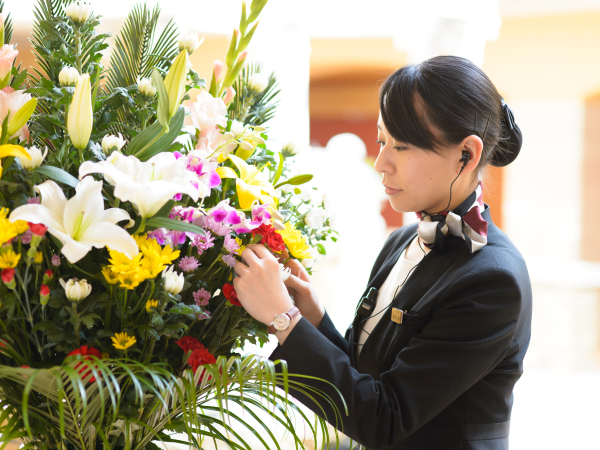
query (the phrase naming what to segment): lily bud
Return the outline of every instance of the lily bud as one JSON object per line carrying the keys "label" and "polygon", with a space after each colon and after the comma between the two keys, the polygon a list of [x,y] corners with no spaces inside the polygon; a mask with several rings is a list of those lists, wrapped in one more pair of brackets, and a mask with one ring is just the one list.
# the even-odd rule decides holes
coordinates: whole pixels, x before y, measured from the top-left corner
{"label": "lily bud", "polygon": [[204,42],[204,36],[201,40],[196,33],[191,33],[186,36],[182,36],[179,41],[179,51],[187,50],[190,55]]}
{"label": "lily bud", "polygon": [[83,150],[88,144],[92,129],[93,121],[93,112],[91,102],[91,91],[89,74],[84,74],[79,77],[75,91],[70,106],[68,114],[67,127],[68,133],[72,143],[78,149]]}
{"label": "lily bud", "polygon": [[179,106],[184,93],[185,83],[188,70],[188,63],[189,59],[187,50],[183,50],[175,59],[164,80],[164,84],[169,98],[169,118],[173,117]]}
{"label": "lily bud", "polygon": [[183,288],[184,284],[184,277],[183,273],[179,274],[173,271],[174,267],[173,265],[168,268],[163,269],[162,274],[162,278],[165,280],[163,290],[173,295],[179,294]]}
{"label": "lily bud", "polygon": [[40,289],[40,303],[42,306],[46,306],[48,302],[50,293],[50,289],[49,288],[46,284],[42,284],[42,285]]}
{"label": "lily bud", "polygon": [[24,150],[30,155],[30,159],[19,157],[19,160],[22,167],[30,171],[35,169],[41,165],[46,156],[48,152],[48,148],[46,146],[44,153],[36,146],[32,146]]}
{"label": "lily bud", "polygon": [[247,85],[248,89],[252,92],[256,94],[260,94],[267,88],[269,81],[267,77],[260,73],[254,73],[249,77]]}
{"label": "lily bud", "polygon": [[112,135],[107,135],[103,137],[101,144],[103,152],[107,154],[115,150],[120,151],[126,142],[122,136],[120,132],[118,136]]}
{"label": "lily bud", "polygon": [[138,78],[137,82],[138,90],[143,96],[148,97],[152,97],[156,94],[156,90],[152,84],[151,80],[148,78]]}
{"label": "lily bud", "polygon": [[226,90],[226,94],[224,98],[223,99],[224,102],[227,106],[232,101],[236,94],[236,91],[232,88],[234,87],[230,87]]}
{"label": "lily bud", "polygon": [[59,82],[61,86],[72,86],[76,85],[79,78],[79,73],[75,67],[64,66],[61,70],[59,74]]}
{"label": "lily bud", "polygon": [[81,25],[87,21],[90,17],[92,13],[92,8],[90,4],[82,2],[77,1],[71,3],[64,7],[65,14],[77,25]]}
{"label": "lily bud", "polygon": [[2,89],[9,85],[12,79],[12,71],[13,63],[15,59],[19,52],[15,49],[13,45],[5,44],[0,49],[0,89]]}
{"label": "lily bud", "polygon": [[92,288],[85,279],[79,280],[75,278],[71,278],[66,282],[62,279],[58,280],[65,291],[67,299],[73,302],[78,302],[86,298],[91,292]]}
{"label": "lily bud", "polygon": [[223,62],[219,60],[215,60],[214,63],[214,77],[217,82],[221,82],[225,74],[223,70],[224,66]]}

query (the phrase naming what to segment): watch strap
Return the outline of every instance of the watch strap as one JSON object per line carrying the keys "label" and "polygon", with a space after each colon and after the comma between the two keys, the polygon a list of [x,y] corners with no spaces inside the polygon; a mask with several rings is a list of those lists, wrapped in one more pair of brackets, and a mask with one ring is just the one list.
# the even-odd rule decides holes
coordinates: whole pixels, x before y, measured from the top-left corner
{"label": "watch strap", "polygon": [[[300,314],[300,310],[295,306],[289,310],[283,313],[289,317],[291,323],[294,318],[299,314]],[[268,333],[271,334],[275,334],[279,331],[284,331],[275,329],[274,324],[274,320],[268,327]]]}

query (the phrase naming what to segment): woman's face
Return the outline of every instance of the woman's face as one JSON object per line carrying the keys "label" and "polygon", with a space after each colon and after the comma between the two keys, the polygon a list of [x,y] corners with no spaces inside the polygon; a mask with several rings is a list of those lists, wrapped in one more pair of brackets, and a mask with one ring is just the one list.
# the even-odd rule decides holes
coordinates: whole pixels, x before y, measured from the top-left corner
{"label": "woman's face", "polygon": [[[378,122],[378,142],[380,146],[380,151],[374,167],[382,176],[382,182],[393,209],[399,212],[408,212],[425,211],[431,213],[443,210],[447,207],[450,197],[450,185],[459,173],[462,164],[459,160],[465,147],[465,141],[459,145],[446,148],[439,154],[416,147],[412,145],[396,141],[390,136],[380,116]],[[472,191],[472,185],[473,177],[466,175],[476,167],[480,154],[480,150],[478,156],[475,151],[467,166],[453,187],[452,204],[449,209],[459,205]]]}

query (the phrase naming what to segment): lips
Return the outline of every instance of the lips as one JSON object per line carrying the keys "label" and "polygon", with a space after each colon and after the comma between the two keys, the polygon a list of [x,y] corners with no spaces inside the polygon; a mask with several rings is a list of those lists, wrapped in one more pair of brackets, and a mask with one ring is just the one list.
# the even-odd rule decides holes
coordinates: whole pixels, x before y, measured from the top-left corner
{"label": "lips", "polygon": [[401,189],[396,189],[388,186],[384,184],[383,186],[385,187],[385,193],[388,195],[393,195],[401,191]]}

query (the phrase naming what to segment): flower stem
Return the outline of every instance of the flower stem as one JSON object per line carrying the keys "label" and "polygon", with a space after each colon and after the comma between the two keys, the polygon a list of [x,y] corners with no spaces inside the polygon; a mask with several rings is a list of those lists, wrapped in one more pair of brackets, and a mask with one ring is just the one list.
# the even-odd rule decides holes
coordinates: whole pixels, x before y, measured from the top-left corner
{"label": "flower stem", "polygon": [[[80,339],[81,325],[81,321],[78,320],[77,323],[75,330],[77,348],[80,348]],[[77,311],[77,303],[73,301],[72,305],[73,309],[73,314],[76,319],[79,319],[79,315]]]}
{"label": "flower stem", "polygon": [[123,331],[124,327],[124,321],[126,312],[127,298],[127,290],[125,290],[124,293],[123,308],[121,322],[121,331]]}
{"label": "flower stem", "polygon": [[77,25],[75,25],[75,36],[74,36],[76,47],[76,67],[80,75],[82,74],[82,67],[81,40],[81,36],[80,27]]}

